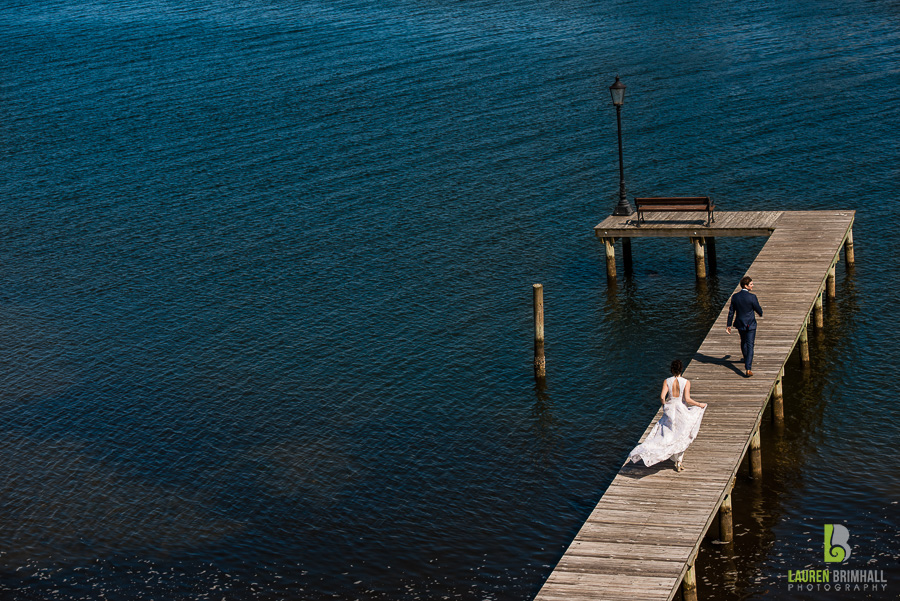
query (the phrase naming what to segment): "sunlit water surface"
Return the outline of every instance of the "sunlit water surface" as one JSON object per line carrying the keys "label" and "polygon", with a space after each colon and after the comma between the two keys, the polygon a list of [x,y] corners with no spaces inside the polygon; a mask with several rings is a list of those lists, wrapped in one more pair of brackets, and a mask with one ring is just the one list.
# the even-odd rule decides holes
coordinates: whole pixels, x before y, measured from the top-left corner
{"label": "sunlit water surface", "polygon": [[[897,272],[900,4],[859,0],[718,2],[409,0],[304,2],[14,1],[0,7],[0,294],[0,595],[4,599],[527,599],[535,594],[657,409],[656,393],[671,358],[691,356],[764,240],[723,238],[718,245],[719,274],[702,287],[695,283],[690,246],[683,240],[637,240],[634,278],[608,288],[602,251],[591,230],[616,204],[617,172],[615,117],[606,89],[617,72],[628,86],[624,112],[626,175],[630,195],[711,195],[724,210],[856,209],[856,270],[838,269],[838,296],[806,373],[792,357],[785,384],[786,427],[763,429],[765,482],[739,478],[735,494],[736,545],[729,550],[704,542],[698,563],[702,599],[818,598],[787,593],[787,569],[822,568],[822,524],[843,523],[853,535],[852,566],[884,569],[892,600],[900,591],[900,495]],[[537,390],[531,372],[531,283],[545,284],[548,387]]]}

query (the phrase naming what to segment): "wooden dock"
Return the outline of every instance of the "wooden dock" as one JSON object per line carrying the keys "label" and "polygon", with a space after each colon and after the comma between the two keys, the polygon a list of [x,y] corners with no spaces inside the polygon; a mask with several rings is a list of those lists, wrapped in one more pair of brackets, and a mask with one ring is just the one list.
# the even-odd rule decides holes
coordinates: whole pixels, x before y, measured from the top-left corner
{"label": "wooden dock", "polygon": [[[823,296],[835,297],[834,272],[843,247],[848,265],[854,261],[852,230],[855,211],[789,211],[750,213],[719,213],[711,227],[704,227],[705,215],[657,214],[653,221],[635,227],[627,217],[610,217],[595,228],[597,236],[612,245],[616,239],[650,236],[683,236],[704,247],[717,236],[765,235],[770,237],[748,270],[764,313],[757,331],[752,378],[744,377],[738,333],[726,334],[727,303],[685,370],[695,400],[709,403],[699,435],[685,455],[686,472],[675,472],[669,460],[651,468],[627,463],[622,467],[536,597],[537,601],[590,600],[669,601],[681,590],[685,600],[696,599],[696,579],[693,566],[701,542],[713,522],[719,520],[720,537],[727,542],[731,536],[731,493],[735,477],[746,453],[754,476],[761,477],[759,425],[768,402],[772,401],[774,419],[783,419],[781,384],[785,362],[798,344],[802,360],[809,360],[807,327],[822,327]],[[641,438],[641,442],[662,415],[661,408]]]}

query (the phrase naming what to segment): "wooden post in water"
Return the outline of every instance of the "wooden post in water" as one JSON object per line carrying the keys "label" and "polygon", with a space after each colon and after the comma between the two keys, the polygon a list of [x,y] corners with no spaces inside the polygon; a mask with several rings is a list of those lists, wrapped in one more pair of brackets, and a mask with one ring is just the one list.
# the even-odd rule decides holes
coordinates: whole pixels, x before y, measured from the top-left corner
{"label": "wooden post in water", "polygon": [[733,519],[732,502],[733,482],[729,485],[729,490],[722,502],[719,511],[719,529],[720,531],[719,540],[724,543],[731,543],[733,540]]}
{"label": "wooden post in water", "polygon": [[847,238],[844,245],[845,257],[845,264],[848,266],[855,264],[855,258],[853,242],[853,237],[852,226],[848,233]]}
{"label": "wooden post in water", "polygon": [[818,330],[822,330],[824,327],[823,295],[824,293],[820,292],[815,301],[814,306],[814,314],[815,326]]}
{"label": "wooden post in water", "polygon": [[544,319],[543,296],[543,288],[542,284],[533,284],[533,291],[534,319],[534,365],[535,377],[542,378],[546,376],[546,368],[544,350]]}
{"label": "wooden post in water", "polygon": [[708,262],[709,264],[708,269],[709,275],[714,275],[717,271],[717,262],[715,238],[711,237],[710,238],[706,238],[706,242],[708,258]]}
{"label": "wooden post in water", "polygon": [[682,593],[682,597],[684,601],[698,601],[696,575],[694,563],[691,563],[688,568],[683,578],[681,587]]}
{"label": "wooden post in water", "polygon": [[751,437],[749,451],[749,459],[751,474],[754,480],[761,479],[762,475],[761,452],[761,441],[758,428]]}
{"label": "wooden post in water", "polygon": [[615,249],[614,246],[615,238],[603,238],[605,249],[607,273],[608,279],[616,279]]}
{"label": "wooden post in water", "polygon": [[784,371],[782,367],[775,383],[772,395],[773,397],[773,419],[776,424],[782,423],[784,419],[783,394],[783,381]]}
{"label": "wooden post in water", "polygon": [[836,296],[835,269],[833,265],[829,270],[827,276],[826,280],[826,284],[827,296],[829,300],[834,299]]}
{"label": "wooden post in water", "polygon": [[808,339],[808,316],[807,320],[802,327],[799,339],[801,360],[804,364],[808,364],[810,360],[809,344]]}
{"label": "wooden post in water", "polygon": [[706,278],[706,272],[704,246],[704,239],[700,236],[695,238],[691,238],[691,242],[693,243],[695,263],[696,275],[697,278],[702,279]]}
{"label": "wooden post in water", "polygon": [[631,239],[631,237],[622,237],[622,249],[624,273],[627,276],[632,275],[633,271]]}

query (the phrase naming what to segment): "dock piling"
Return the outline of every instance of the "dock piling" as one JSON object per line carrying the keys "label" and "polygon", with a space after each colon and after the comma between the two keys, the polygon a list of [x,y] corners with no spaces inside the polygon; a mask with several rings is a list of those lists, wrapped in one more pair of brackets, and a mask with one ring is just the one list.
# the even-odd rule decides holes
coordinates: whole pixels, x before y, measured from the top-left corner
{"label": "dock piling", "polygon": [[818,330],[822,330],[824,327],[823,295],[824,294],[820,292],[814,303],[814,316],[815,326]]}
{"label": "dock piling", "polygon": [[684,601],[698,601],[696,575],[694,563],[691,563],[686,571],[682,581],[682,597]]}
{"label": "dock piling", "polygon": [[848,266],[854,265],[855,261],[855,257],[853,241],[853,237],[852,226],[848,232],[846,240],[844,245],[845,257],[845,264]]}
{"label": "dock piling", "polygon": [[615,238],[603,238],[605,249],[607,273],[608,279],[616,279],[615,247],[614,246]]}
{"label": "dock piling", "polygon": [[633,274],[633,269],[631,239],[630,237],[622,237],[622,249],[624,273],[627,277]]}
{"label": "dock piling", "polygon": [[754,480],[759,480],[762,476],[761,451],[761,441],[758,428],[752,436],[750,440],[749,451],[749,459],[751,474]]}
{"label": "dock piling", "polygon": [[828,272],[826,280],[826,284],[827,296],[829,300],[833,300],[836,296],[835,269],[834,265],[832,265]]}
{"label": "dock piling", "polygon": [[804,323],[800,332],[799,340],[801,360],[804,365],[808,365],[810,361],[810,356],[808,336],[808,315],[807,319]]}
{"label": "dock piling", "polygon": [[704,239],[701,237],[694,237],[690,239],[693,244],[695,262],[696,276],[698,279],[702,279],[706,278],[706,273],[704,245]]}
{"label": "dock piling", "polygon": [[783,383],[784,371],[782,367],[774,385],[772,394],[773,400],[773,419],[776,425],[783,423],[784,417],[783,394]]}
{"label": "dock piling", "polygon": [[709,275],[714,275],[717,271],[717,262],[715,238],[713,237],[707,237],[706,241],[708,260],[708,271]]}
{"label": "dock piling", "polygon": [[732,503],[733,483],[732,483],[720,506],[719,513],[719,526],[720,534],[719,536],[720,542],[729,543],[733,542],[733,514]]}
{"label": "dock piling", "polygon": [[543,288],[542,284],[533,284],[534,337],[534,365],[535,377],[542,378],[546,376],[546,367],[544,351],[544,319],[543,296]]}

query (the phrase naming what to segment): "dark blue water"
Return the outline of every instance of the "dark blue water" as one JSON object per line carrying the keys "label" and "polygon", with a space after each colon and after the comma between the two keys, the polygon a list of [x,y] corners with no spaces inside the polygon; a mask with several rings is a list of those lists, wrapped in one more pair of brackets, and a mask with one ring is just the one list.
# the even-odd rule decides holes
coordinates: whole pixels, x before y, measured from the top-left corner
{"label": "dark blue water", "polygon": [[[813,341],[813,369],[788,364],[785,430],[763,429],[765,483],[739,479],[735,494],[736,544],[731,550],[704,543],[698,563],[702,598],[895,598],[900,590],[898,407],[897,199],[900,104],[900,4],[859,0],[714,2],[534,0],[265,2],[11,1],[0,6],[0,591],[2,599],[526,599],[535,594],[657,409],[655,394],[670,358],[692,354],[764,240],[728,239],[718,245],[719,274],[702,287],[694,279],[690,245],[681,240],[638,240],[633,278],[607,288],[603,252],[591,230],[615,205],[618,184],[615,116],[606,91],[617,72],[628,86],[623,114],[627,185],[631,195],[712,195],[723,210],[857,209],[855,270],[838,269],[838,299],[828,310],[827,334]],[[800,597],[787,591],[786,570],[821,566],[823,523],[843,523],[852,532],[853,567],[885,570],[887,593]],[[548,375],[546,388],[536,388],[531,372],[531,285],[545,284]]]}

